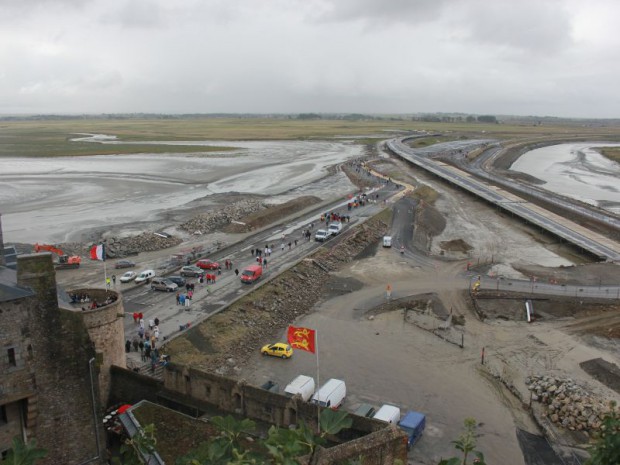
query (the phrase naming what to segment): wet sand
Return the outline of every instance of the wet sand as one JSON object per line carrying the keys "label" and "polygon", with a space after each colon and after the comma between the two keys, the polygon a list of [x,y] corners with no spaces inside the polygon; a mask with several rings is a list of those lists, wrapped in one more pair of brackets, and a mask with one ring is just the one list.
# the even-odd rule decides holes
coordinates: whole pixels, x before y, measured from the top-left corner
{"label": "wet sand", "polygon": [[[339,142],[276,141],[272,142],[235,142],[234,146],[242,146],[241,150],[203,156],[195,154],[154,154],[99,156],[44,159],[24,159],[10,158],[0,159],[0,211],[3,216],[4,237],[6,242],[87,242],[92,239],[87,232],[112,227],[119,229],[138,223],[150,230],[158,230],[169,225],[164,219],[170,211],[212,205],[209,196],[234,192],[271,196],[277,202],[286,201],[289,193],[293,191],[295,195],[311,194],[320,197],[343,195],[352,187],[347,181],[325,185],[316,182],[328,175],[328,167],[361,156],[362,146]],[[232,145],[232,143],[209,142],[209,144]]]}

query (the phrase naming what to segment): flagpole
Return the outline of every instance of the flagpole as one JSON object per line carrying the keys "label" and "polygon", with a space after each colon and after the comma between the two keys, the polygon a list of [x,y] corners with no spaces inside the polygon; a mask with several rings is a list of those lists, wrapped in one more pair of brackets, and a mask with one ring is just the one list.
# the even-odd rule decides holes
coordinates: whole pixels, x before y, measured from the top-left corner
{"label": "flagpole", "polygon": [[103,243],[102,245],[102,260],[104,264],[104,282],[106,291],[106,295],[109,289],[108,286],[107,276],[106,257],[105,245]]}
{"label": "flagpole", "polygon": [[317,376],[317,405],[317,433],[320,434],[320,376],[319,356],[318,335],[318,330],[315,330],[315,348],[316,354]]}

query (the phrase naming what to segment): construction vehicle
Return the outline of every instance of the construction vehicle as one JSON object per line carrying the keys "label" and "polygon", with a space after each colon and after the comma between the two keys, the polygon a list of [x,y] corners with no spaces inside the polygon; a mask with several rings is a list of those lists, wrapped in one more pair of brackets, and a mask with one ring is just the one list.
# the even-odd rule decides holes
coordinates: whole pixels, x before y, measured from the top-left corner
{"label": "construction vehicle", "polygon": [[81,263],[81,257],[76,255],[72,256],[66,254],[59,248],[52,245],[44,244],[40,244],[36,243],[34,246],[34,252],[48,251],[58,256],[58,261],[54,263],[56,269],[68,269],[79,268]]}

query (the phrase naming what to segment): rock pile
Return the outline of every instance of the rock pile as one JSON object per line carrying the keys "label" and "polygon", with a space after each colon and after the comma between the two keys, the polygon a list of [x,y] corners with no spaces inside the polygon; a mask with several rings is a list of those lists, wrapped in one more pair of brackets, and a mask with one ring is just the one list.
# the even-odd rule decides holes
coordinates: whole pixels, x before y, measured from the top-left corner
{"label": "rock pile", "polygon": [[202,234],[214,231],[227,225],[233,221],[238,220],[252,213],[259,211],[263,206],[262,202],[251,199],[246,199],[235,202],[204,214],[199,214],[188,221],[180,225],[180,229],[184,230],[193,234]]}
{"label": "rock pile", "polygon": [[154,251],[179,245],[183,240],[174,236],[166,237],[150,232],[145,232],[139,235],[123,238],[110,238],[106,239],[106,255],[110,258],[119,258],[134,255],[140,252]]}
{"label": "rock pile", "polygon": [[582,431],[588,433],[600,431],[603,418],[611,411],[609,406],[572,380],[568,378],[538,375],[526,378],[525,382],[532,394],[532,400],[543,403],[546,407],[546,415],[553,423],[573,431]]}

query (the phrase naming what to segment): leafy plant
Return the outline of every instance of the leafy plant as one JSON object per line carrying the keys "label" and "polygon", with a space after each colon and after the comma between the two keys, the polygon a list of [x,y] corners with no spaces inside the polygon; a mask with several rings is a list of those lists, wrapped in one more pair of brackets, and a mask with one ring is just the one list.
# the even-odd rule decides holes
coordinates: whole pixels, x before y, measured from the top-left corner
{"label": "leafy plant", "polygon": [[589,465],[616,465],[620,463],[620,416],[615,401],[610,402],[610,413],[604,417],[600,436],[593,446],[589,450],[591,457],[586,463]]}
{"label": "leafy plant", "polygon": [[33,439],[25,444],[20,437],[15,437],[12,442],[12,448],[8,453],[5,459],[1,461],[2,465],[33,465],[40,459],[45,458],[48,452],[44,449],[36,447],[36,440]]}
{"label": "leafy plant", "polygon": [[144,463],[143,456],[154,453],[157,442],[155,435],[155,427],[152,423],[141,429],[131,438],[125,440],[120,449],[121,458],[115,457],[114,456],[113,463],[120,465],[141,465]]}
{"label": "leafy plant", "polygon": [[478,436],[476,432],[477,426],[476,420],[472,418],[466,418],[464,421],[465,430],[461,434],[457,440],[451,442],[456,449],[462,452],[462,458],[456,457],[441,460],[438,465],[469,465],[468,458],[470,454],[474,455],[475,457],[472,463],[478,465],[486,465],[483,454],[475,449],[476,445],[476,440]]}

